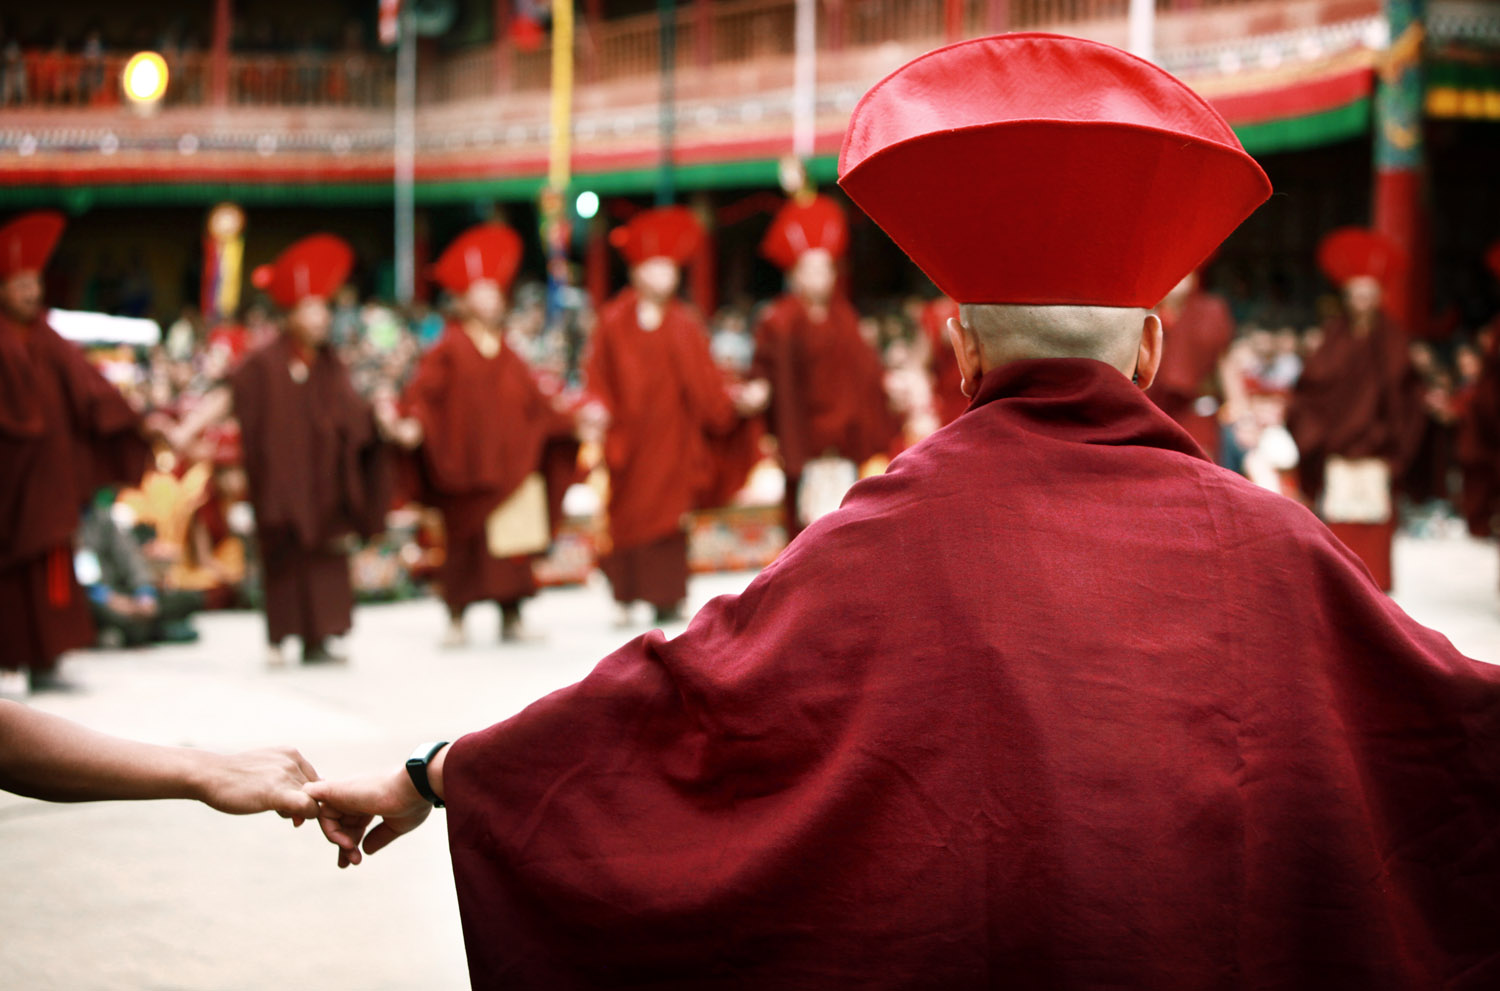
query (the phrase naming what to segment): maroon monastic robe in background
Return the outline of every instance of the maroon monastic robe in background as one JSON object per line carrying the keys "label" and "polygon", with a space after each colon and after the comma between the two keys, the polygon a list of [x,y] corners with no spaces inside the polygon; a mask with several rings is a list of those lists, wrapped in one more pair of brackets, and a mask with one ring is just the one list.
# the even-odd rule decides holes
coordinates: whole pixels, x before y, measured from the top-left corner
{"label": "maroon monastic robe in background", "polygon": [[789,536],[798,529],[796,493],[806,462],[832,454],[860,464],[887,449],[901,429],[901,420],[890,411],[883,388],[884,373],[879,356],[859,335],[857,313],[846,299],[834,297],[822,322],[813,320],[803,300],[788,292],[767,305],[758,322],[751,377],[767,379],[772,389],[767,425],[776,437],[787,482],[786,507]]}
{"label": "maroon monastic robe in background", "polygon": [[1216,415],[1200,413],[1194,406],[1201,396],[1221,397],[1214,379],[1220,363],[1234,338],[1234,321],[1226,301],[1219,295],[1206,292],[1194,292],[1187,295],[1175,313],[1163,312],[1164,346],[1159,368],[1147,395],[1167,414],[1186,429],[1212,461],[1217,461],[1220,448],[1219,422]]}
{"label": "maroon monastic robe in background", "polygon": [[[1287,425],[1300,451],[1299,475],[1302,492],[1315,501],[1323,491],[1324,468],[1330,455],[1351,459],[1378,458],[1388,462],[1392,482],[1400,478],[1414,456],[1424,425],[1420,379],[1410,364],[1405,335],[1382,314],[1365,334],[1355,334],[1345,317],[1336,317],[1327,325],[1322,345],[1308,358],[1288,408]],[[1391,518],[1386,524],[1330,522],[1330,529],[1365,562],[1383,589],[1392,588],[1391,547],[1397,522],[1393,503]]]}
{"label": "maroon monastic robe in background", "polygon": [[932,377],[933,403],[940,425],[950,423],[965,411],[970,400],[962,394],[962,374],[947,332],[947,320],[959,317],[959,304],[947,297],[939,297],[930,301],[922,308],[920,322],[929,347],[928,366]]}
{"label": "maroon monastic robe in background", "polygon": [[326,346],[306,356],[307,379],[298,383],[290,369],[299,352],[285,332],[248,356],[231,377],[235,415],[241,424],[243,453],[262,562],[268,636],[272,645],[295,634],[308,648],[351,628],[353,598],[347,559],[353,534],[368,537],[382,531],[391,493],[387,453],[377,434],[370,405],[355,392],[343,362]]}
{"label": "maroon monastic robe in background", "polygon": [[637,320],[637,292],[626,288],[602,309],[595,331],[587,371],[588,390],[609,409],[611,420],[605,442],[605,460],[610,475],[609,532],[612,546],[601,562],[618,602],[645,601],[664,609],[679,604],[686,595],[687,547],[683,519],[713,480],[707,434],[727,435],[738,422],[721,374],[713,362],[703,328],[694,313],[675,298],[667,304],[661,325],[653,331],[642,330]]}
{"label": "maroon monastic robe in background", "polygon": [[95,369],[77,347],[60,337],[48,324],[44,313],[29,327],[0,316],[0,668],[48,671],[62,652],[94,643],[94,629],[87,603],[73,572],[73,540],[82,509],[98,488],[106,484],[137,485],[150,460],[150,449],[141,433],[141,419],[116,388]]}
{"label": "maroon monastic robe in background", "polygon": [[1500,979],[1500,669],[1467,659],[1384,597],[1359,562],[1304,508],[1207,462],[1191,439],[1113,368],[1085,359],[1016,362],[987,374],[970,411],[852,489],[842,509],[816,522],[740,595],[713,599],[676,640],[651,632],[610,655],[584,680],[453,744],[444,769],[450,845],[474,988],[773,988],[1492,989]]}
{"label": "maroon monastic robe in background", "polygon": [[1459,429],[1457,444],[1457,460],[1462,470],[1463,482],[1460,508],[1470,532],[1479,538],[1493,534],[1496,515],[1500,513],[1500,320],[1496,320],[1479,377],[1473,385]]}
{"label": "maroon monastic robe in background", "polygon": [[459,617],[468,604],[492,600],[509,606],[535,594],[537,587],[529,557],[497,558],[489,553],[485,529],[487,519],[532,472],[543,471],[548,481],[550,518],[554,531],[561,520],[561,498],[574,477],[577,449],[570,418],[558,413],[539,389],[526,362],[505,345],[492,357],[484,357],[460,323],[450,322],[436,345],[424,355],[403,400],[408,413],[421,423],[424,438],[419,453],[420,501],[442,512],[447,547],[439,577],[450,614]]}

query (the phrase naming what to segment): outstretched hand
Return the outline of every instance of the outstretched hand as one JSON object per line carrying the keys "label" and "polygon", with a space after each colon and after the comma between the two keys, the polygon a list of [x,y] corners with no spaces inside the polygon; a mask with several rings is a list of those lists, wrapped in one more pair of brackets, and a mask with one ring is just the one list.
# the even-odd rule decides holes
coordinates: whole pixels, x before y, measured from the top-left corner
{"label": "outstretched hand", "polygon": [[300,826],[303,821],[318,815],[318,805],[303,789],[304,785],[318,779],[317,773],[299,752],[290,748],[268,748],[227,755],[204,755],[204,764],[197,785],[197,798],[219,812],[241,815],[272,811]]}
{"label": "outstretched hand", "polygon": [[[339,847],[338,866],[342,868],[361,863],[362,853],[373,854],[400,836],[412,831],[426,820],[433,806],[417,792],[404,768],[392,773],[333,781],[312,781],[304,787],[306,794],[317,801],[319,824],[328,840]],[[382,821],[371,830],[370,826],[377,815]]]}

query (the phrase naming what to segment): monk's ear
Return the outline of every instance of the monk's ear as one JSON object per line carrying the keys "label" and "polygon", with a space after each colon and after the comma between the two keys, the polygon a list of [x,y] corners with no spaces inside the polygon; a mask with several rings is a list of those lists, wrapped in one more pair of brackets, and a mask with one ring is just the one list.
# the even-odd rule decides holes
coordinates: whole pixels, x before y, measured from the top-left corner
{"label": "monk's ear", "polygon": [[1155,313],[1148,313],[1144,319],[1136,366],[1137,385],[1143,390],[1148,389],[1154,380],[1160,365],[1164,343],[1164,335],[1161,320]]}
{"label": "monk's ear", "polygon": [[971,398],[976,393],[983,371],[979,345],[976,336],[972,330],[964,325],[958,317],[950,317],[947,321],[947,331],[949,342],[954,351],[962,377],[961,388],[965,396]]}

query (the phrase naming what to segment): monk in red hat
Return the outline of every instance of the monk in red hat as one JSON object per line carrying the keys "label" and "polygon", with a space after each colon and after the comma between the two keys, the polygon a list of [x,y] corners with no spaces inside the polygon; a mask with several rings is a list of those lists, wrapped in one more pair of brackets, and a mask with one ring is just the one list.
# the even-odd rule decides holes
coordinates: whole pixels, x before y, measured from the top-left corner
{"label": "monk in red hat", "polygon": [[713,600],[675,640],[653,632],[618,649],[588,677],[482,732],[420,747],[405,767],[358,781],[308,784],[345,864],[417,827],[443,800],[473,987],[1217,989],[1494,988],[1500,980],[1500,669],[1468,659],[1402,613],[1311,512],[1207,461],[1193,439],[1145,396],[1162,358],[1162,325],[1150,309],[1271,193],[1267,178],[1212,107],[1162,69],[1098,42],[1021,33],[960,43],[918,58],[876,85],[853,112],[839,163],[843,188],[961,307],[949,330],[972,402],[967,412],[855,486],[841,508],[815,523],[741,594]]}
{"label": "monk in red hat", "polygon": [[455,647],[466,642],[462,619],[469,604],[490,600],[500,605],[502,641],[513,642],[529,638],[521,623],[521,602],[537,593],[531,557],[545,549],[560,519],[561,497],[573,476],[577,450],[573,422],[540,390],[527,363],[505,344],[504,333],[505,298],[521,258],[522,244],[514,230],[500,223],[483,223],[462,233],[433,266],[434,279],[453,297],[453,315],[437,343],[423,357],[403,399],[404,417],[385,407],[379,408],[388,434],[418,455],[419,500],[438,509],[443,518],[446,544],[439,579],[451,622],[444,644]]}
{"label": "monk in red hat", "polygon": [[848,247],[848,228],[842,209],[828,197],[805,192],[791,199],[776,215],[761,244],[761,252],[787,274],[787,291],[766,306],[755,329],[756,345],[751,377],[769,384],[768,428],[775,435],[785,477],[785,526],[791,539],[823,509],[803,504],[802,481],[807,465],[839,458],[856,466],[888,448],[902,426],[887,404],[881,359],[859,335],[857,311],[837,290],[837,263]]}
{"label": "monk in red hat", "polygon": [[1411,366],[1405,334],[1381,308],[1386,290],[1408,263],[1400,247],[1383,234],[1359,228],[1342,228],[1325,237],[1318,250],[1319,263],[1328,279],[1341,290],[1344,308],[1324,325],[1322,344],[1308,358],[1288,408],[1287,423],[1300,452],[1299,472],[1301,488],[1333,531],[1365,564],[1383,590],[1393,588],[1391,552],[1396,526],[1394,486],[1415,455],[1425,425],[1420,378]]}
{"label": "monk in red hat", "polygon": [[87,599],[73,576],[73,539],[82,511],[97,489],[106,484],[136,485],[151,457],[140,416],[75,347],[49,326],[41,275],[65,225],[61,214],[45,211],[19,216],[0,228],[0,694],[19,696],[52,682],[58,657],[66,650],[92,645],[96,638]]}
{"label": "monk in red hat", "polygon": [[255,269],[252,280],[285,315],[281,334],[246,357],[230,376],[227,388],[210,393],[176,431],[180,447],[203,427],[233,413],[240,423],[243,454],[260,553],[270,664],[283,664],[282,643],[291,636],[301,639],[303,663],[339,660],[328,641],[348,632],[352,624],[353,595],[348,558],[354,539],[380,533],[391,497],[387,457],[371,405],[356,393],[346,368],[329,345],[330,298],[346,281],[353,262],[353,248],[333,234],[315,234],[290,245],[274,262]]}
{"label": "monk in red hat", "polygon": [[[1500,532],[1497,522],[1500,518],[1500,315],[1496,315],[1478,336],[1482,347],[1479,374],[1469,391],[1458,436],[1457,457],[1463,476],[1461,508],[1470,533],[1477,537],[1488,537]],[[1500,281],[1500,240],[1486,252],[1485,263],[1496,279]]]}
{"label": "monk in red hat", "polygon": [[587,389],[608,414],[604,453],[610,480],[608,515],[610,545],[600,563],[621,609],[621,625],[628,625],[630,605],[641,600],[654,607],[657,623],[676,622],[687,594],[688,567],[685,517],[715,480],[707,437],[728,434],[737,426],[736,398],[748,413],[762,400],[752,389],[732,395],[712,359],[702,319],[676,296],[682,266],[696,251],[704,233],[693,213],[682,206],[644,211],[613,232],[610,239],[630,264],[630,284],[601,308],[587,366]]}

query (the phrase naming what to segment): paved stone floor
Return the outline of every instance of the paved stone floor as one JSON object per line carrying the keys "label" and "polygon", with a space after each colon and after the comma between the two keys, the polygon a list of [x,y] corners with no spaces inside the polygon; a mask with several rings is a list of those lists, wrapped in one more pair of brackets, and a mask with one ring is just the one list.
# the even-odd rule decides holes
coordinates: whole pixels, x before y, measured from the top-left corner
{"label": "paved stone floor", "polygon": [[[333,852],[311,825],[297,832],[272,815],[233,819],[185,802],[53,806],[0,793],[0,987],[8,989],[220,989],[317,988],[323,991],[424,991],[468,986],[441,812],[425,827],[351,871],[336,871]],[[528,608],[527,620],[549,635],[545,645],[501,648],[494,643],[499,621],[492,609],[473,609],[467,623],[473,645],[453,651],[437,648],[444,613],[432,600],[360,609],[349,645],[355,661],[346,668],[268,670],[262,665],[261,622],[250,613],[201,616],[202,641],[191,646],[72,655],[63,669],[75,690],[38,696],[33,704],[106,731],[157,742],[227,750],[277,743],[298,745],[325,777],[393,767],[421,740],[454,736],[505,717],[551,689],[573,682],[623,639],[604,587],[592,586],[548,592]],[[1500,600],[1495,546],[1457,538],[1402,542],[1397,549],[1398,601],[1473,657],[1500,663]],[[695,578],[690,606],[743,587],[749,575]]]}

